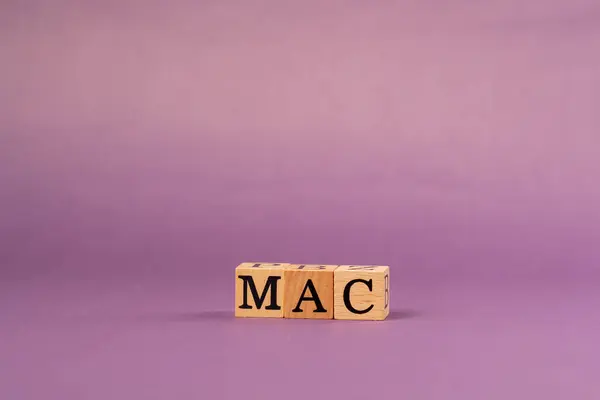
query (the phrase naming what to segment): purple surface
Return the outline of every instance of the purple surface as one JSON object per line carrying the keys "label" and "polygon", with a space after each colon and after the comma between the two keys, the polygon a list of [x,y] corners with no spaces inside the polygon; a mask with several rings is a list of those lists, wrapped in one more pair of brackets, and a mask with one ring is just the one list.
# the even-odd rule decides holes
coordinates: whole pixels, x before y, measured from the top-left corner
{"label": "purple surface", "polygon": [[[244,398],[507,399],[599,399],[596,375],[600,365],[600,267],[600,113],[600,8],[592,1],[577,1],[405,2],[174,2],[168,6],[131,0],[97,5],[91,2],[2,2],[0,14],[0,80],[0,399],[225,399]],[[233,268],[241,261],[360,264],[382,263],[392,266],[392,316],[385,323],[233,319]]]}

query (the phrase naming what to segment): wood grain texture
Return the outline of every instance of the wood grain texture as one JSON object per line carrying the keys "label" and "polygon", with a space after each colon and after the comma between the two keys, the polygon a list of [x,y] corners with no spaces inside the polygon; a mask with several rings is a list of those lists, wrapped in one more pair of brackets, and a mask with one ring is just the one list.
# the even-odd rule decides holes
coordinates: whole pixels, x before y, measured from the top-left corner
{"label": "wood grain texture", "polygon": [[345,265],[337,268],[334,272],[334,318],[340,320],[385,320],[389,314],[390,286],[390,272],[388,266],[353,266]]}
{"label": "wood grain texture", "polygon": [[235,303],[235,317],[283,318],[284,292],[284,269],[290,264],[284,263],[247,263],[239,264],[236,268]]}
{"label": "wood grain texture", "polygon": [[333,319],[334,311],[333,293],[334,277],[334,271],[338,265],[309,265],[293,264],[286,267],[284,274],[284,318],[327,319]]}

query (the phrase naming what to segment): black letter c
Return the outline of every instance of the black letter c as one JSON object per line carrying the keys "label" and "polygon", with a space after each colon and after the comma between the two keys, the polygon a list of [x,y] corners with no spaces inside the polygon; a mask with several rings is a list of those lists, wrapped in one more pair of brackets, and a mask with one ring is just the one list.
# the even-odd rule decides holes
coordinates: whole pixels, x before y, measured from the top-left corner
{"label": "black letter c", "polygon": [[348,282],[345,287],[343,297],[346,308],[351,312],[355,314],[363,314],[367,313],[373,309],[373,304],[363,310],[358,310],[351,305],[350,298],[350,291],[352,286],[356,283],[364,283],[371,292],[372,290],[372,279],[367,280],[359,279],[355,279]]}

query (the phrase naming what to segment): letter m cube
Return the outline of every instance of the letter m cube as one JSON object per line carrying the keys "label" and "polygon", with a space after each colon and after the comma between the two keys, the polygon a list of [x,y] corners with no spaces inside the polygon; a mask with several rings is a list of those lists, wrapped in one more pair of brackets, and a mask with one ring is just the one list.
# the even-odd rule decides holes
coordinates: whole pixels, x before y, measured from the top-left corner
{"label": "letter m cube", "polygon": [[240,317],[283,318],[284,275],[283,272],[287,264],[271,263],[243,263],[237,266],[236,271],[235,316]]}

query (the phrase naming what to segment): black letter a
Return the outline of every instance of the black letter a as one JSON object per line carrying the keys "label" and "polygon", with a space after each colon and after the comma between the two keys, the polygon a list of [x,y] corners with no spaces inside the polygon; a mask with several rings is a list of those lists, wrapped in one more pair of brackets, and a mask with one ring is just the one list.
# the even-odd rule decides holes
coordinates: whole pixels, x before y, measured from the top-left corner
{"label": "black letter a", "polygon": [[269,305],[264,308],[267,310],[280,310],[281,308],[277,303],[277,281],[282,278],[278,276],[269,276],[262,293],[259,298],[259,295],[253,279],[251,275],[240,275],[239,278],[243,280],[244,284],[243,289],[243,303],[238,307],[241,309],[252,309],[252,306],[248,305],[248,287],[249,285],[257,309],[261,309],[269,289],[272,287],[271,294],[271,301]]}
{"label": "black letter a", "polygon": [[[293,309],[292,312],[304,312],[300,307],[302,302],[306,300],[311,300],[315,302],[316,307],[314,312],[324,313],[328,311],[323,307],[323,306],[318,296],[317,292],[311,279],[308,279],[306,284],[304,288],[296,308]],[[312,297],[305,297],[306,289],[309,289]]]}

